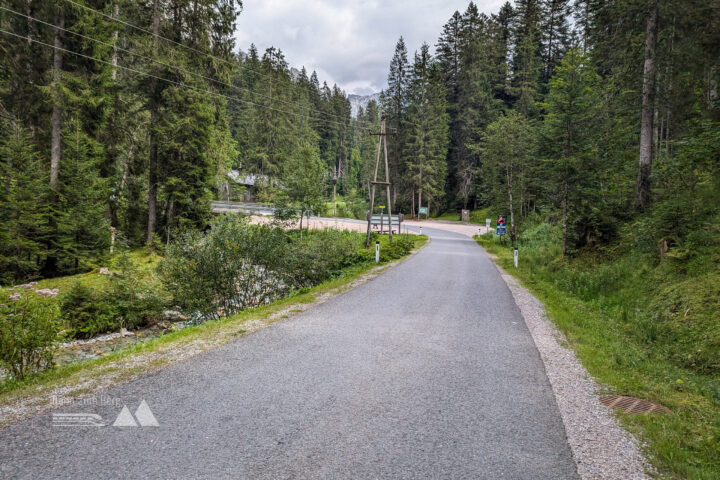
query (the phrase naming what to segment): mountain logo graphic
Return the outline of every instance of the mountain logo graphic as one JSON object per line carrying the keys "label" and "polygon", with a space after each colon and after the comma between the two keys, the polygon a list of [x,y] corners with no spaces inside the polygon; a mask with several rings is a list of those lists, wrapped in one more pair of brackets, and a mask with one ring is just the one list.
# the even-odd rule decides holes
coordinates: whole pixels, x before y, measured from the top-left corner
{"label": "mountain logo graphic", "polygon": [[159,423],[153,414],[146,401],[142,400],[133,417],[128,408],[125,404],[120,413],[113,424],[116,427],[136,427],[140,426],[145,427],[158,427]]}

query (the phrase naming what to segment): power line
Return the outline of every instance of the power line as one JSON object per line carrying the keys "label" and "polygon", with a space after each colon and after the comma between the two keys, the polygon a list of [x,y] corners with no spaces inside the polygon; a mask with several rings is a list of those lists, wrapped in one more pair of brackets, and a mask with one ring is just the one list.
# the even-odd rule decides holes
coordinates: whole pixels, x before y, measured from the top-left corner
{"label": "power line", "polygon": [[[225,95],[196,87],[149,73],[120,65],[114,65],[110,62],[104,60],[50,44],[31,38],[26,37],[15,33],[0,29],[0,32],[26,41],[29,40],[34,43],[57,50],[108,65],[114,68],[120,68],[138,74],[166,82],[179,87],[193,90],[200,93],[204,93],[213,96],[223,98],[229,101],[236,101],[252,105],[260,108],[264,108],[291,115],[302,117],[305,114],[280,109],[270,106],[260,104],[239,98]],[[333,121],[325,120],[328,123],[332,123],[342,127],[346,125]],[[366,131],[368,128],[360,126],[358,128]]]}
{"label": "power line", "polygon": [[212,59],[238,67],[266,78],[272,79],[272,77],[262,72],[257,71],[248,67],[234,63],[226,59],[212,55],[212,54],[181,43],[163,36],[141,27],[135,25],[126,21],[79,3],[73,0],[64,0],[69,3],[102,16],[108,19],[153,36],[196,53],[212,58]]}
{"label": "power line", "polygon": [[141,27],[135,25],[131,23],[90,7],[77,2],[74,0],[65,0],[66,2],[101,16],[110,20],[132,28],[188,50],[209,57],[213,59],[242,69],[256,74],[269,79],[272,79],[272,77],[262,72],[257,71],[239,63],[235,63],[223,58],[215,56],[208,52],[205,52],[160,35]]}
{"label": "power line", "polygon": [[[11,13],[56,29],[65,32],[75,35],[79,37],[130,54],[148,61],[156,63],[165,67],[179,71],[205,80],[211,82],[240,91],[245,91],[251,94],[265,98],[271,101],[277,101],[290,106],[334,118],[343,121],[344,119],[336,114],[319,112],[311,107],[284,100],[259,93],[247,88],[237,86],[196,73],[161,61],[153,58],[100,40],[53,24],[31,16],[0,6],[0,9],[7,11]],[[312,118],[315,120],[321,120],[318,118]]]}

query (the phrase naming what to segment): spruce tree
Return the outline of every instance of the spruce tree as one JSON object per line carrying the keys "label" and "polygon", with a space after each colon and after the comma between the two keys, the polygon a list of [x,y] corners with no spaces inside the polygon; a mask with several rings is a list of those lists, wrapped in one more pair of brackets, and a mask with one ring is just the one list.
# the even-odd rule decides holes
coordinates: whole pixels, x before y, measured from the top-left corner
{"label": "spruce tree", "polygon": [[8,120],[0,123],[0,286],[36,278],[47,254],[47,244],[50,191],[47,179],[46,168],[34,150],[28,134],[18,121]]}
{"label": "spruce tree", "polygon": [[431,200],[436,207],[442,207],[447,169],[446,161],[448,144],[448,120],[445,89],[442,79],[442,73],[433,60],[429,52],[429,46],[425,42],[415,56],[409,83],[409,103],[408,112],[409,126],[408,151],[413,153],[406,158],[406,169],[410,175],[412,199],[411,204],[416,206],[415,211],[419,211],[419,207],[430,204]]}

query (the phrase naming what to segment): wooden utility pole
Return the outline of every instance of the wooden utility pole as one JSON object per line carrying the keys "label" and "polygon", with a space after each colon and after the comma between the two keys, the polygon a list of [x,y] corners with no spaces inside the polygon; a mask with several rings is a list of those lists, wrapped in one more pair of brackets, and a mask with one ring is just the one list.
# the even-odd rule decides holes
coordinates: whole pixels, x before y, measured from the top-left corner
{"label": "wooden utility pole", "polygon": [[[396,134],[396,132],[386,133],[386,120],[383,116],[381,120],[380,133],[370,133],[379,138],[376,154],[376,163],[370,196],[370,208],[367,215],[367,229],[365,247],[369,247],[370,242],[371,224],[372,216],[374,209],[375,189],[377,185],[385,185],[386,189],[388,216],[388,224],[390,225],[389,234],[389,241],[392,242],[391,202],[389,169],[388,160],[387,136]],[[384,152],[385,180],[383,181],[378,180],[378,171],[380,162],[381,148]]]}

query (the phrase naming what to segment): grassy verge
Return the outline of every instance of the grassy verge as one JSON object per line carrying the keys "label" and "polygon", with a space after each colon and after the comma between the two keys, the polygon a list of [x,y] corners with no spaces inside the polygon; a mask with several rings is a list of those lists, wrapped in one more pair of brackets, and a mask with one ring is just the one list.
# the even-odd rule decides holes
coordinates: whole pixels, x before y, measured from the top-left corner
{"label": "grassy verge", "polygon": [[[520,247],[520,264],[518,270],[513,267],[512,251],[508,245],[500,245],[492,235],[475,238],[506,271],[515,276],[543,302],[549,317],[565,335],[584,366],[606,391],[646,398],[669,407],[674,413],[670,415],[619,415],[624,426],[644,441],[646,453],[661,475],[668,478],[720,479],[720,379],[711,361],[703,364],[702,345],[714,345],[712,335],[718,331],[717,302],[720,274],[716,271],[670,275],[670,267],[629,252],[609,258],[582,257],[571,262],[558,257],[556,243],[530,241]],[[700,323],[705,319],[709,322],[701,335],[692,329],[691,322]]]}
{"label": "grassy verge", "polygon": [[[126,256],[128,261],[133,267],[142,280],[152,280],[154,277],[154,270],[161,258],[159,255],[146,248],[141,248],[127,252],[115,254],[108,262],[107,267],[114,271],[119,270],[123,256]],[[37,288],[46,289],[59,289],[61,294],[70,289],[75,283],[79,282],[91,288],[101,288],[107,286],[108,282],[107,276],[98,274],[98,268],[89,272],[66,276],[39,280],[37,284]],[[10,287],[0,287],[0,293],[10,292]]]}
{"label": "grassy verge", "polygon": [[[313,288],[299,291],[288,297],[258,308],[246,310],[233,316],[172,332],[147,342],[111,353],[104,357],[55,368],[30,376],[20,382],[10,380],[0,384],[0,408],[13,406],[22,403],[20,414],[0,418],[0,427],[14,423],[23,417],[37,413],[51,407],[52,396],[57,395],[67,399],[93,393],[123,381],[129,380],[143,373],[172,364],[195,354],[227,343],[238,337],[251,333],[295,313],[306,310],[316,303],[346,290],[380,273],[391,266],[393,262],[384,262],[379,266],[374,263],[365,263],[348,267],[338,276]],[[414,252],[422,247],[429,239],[425,236],[414,236]],[[380,236],[381,248],[387,241],[387,237]]]}

